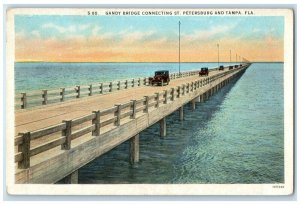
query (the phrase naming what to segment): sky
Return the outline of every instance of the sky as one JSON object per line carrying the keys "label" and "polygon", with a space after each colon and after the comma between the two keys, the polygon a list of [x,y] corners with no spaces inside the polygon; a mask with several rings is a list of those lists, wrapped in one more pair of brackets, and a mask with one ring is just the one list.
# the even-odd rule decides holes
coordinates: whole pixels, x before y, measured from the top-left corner
{"label": "sky", "polygon": [[181,21],[180,34],[181,62],[218,62],[218,51],[217,44],[219,44],[219,57],[221,62],[230,62],[230,52],[232,62],[244,58],[250,61],[284,61],[284,17],[276,16],[180,16],[81,16],[47,15],[16,15],[15,20],[15,62],[32,61],[59,62],[178,62],[179,29],[178,22]]}

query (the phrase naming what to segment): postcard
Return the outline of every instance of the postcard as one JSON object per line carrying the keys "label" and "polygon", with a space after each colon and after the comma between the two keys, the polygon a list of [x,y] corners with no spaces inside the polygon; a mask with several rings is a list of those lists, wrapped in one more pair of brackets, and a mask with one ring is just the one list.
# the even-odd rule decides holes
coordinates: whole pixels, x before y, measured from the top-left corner
{"label": "postcard", "polygon": [[294,185],[294,98],[293,94],[294,78],[294,21],[292,9],[260,9],[240,8],[236,9],[180,8],[8,8],[6,18],[6,74],[7,93],[6,100],[6,172],[7,192],[12,195],[211,195],[293,195]]}

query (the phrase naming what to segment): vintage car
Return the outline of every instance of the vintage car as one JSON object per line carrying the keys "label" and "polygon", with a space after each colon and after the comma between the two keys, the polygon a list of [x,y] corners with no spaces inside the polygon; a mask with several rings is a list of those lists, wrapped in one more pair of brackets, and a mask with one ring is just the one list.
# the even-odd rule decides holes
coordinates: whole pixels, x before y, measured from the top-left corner
{"label": "vintage car", "polygon": [[149,85],[159,85],[164,86],[162,85],[166,84],[168,85],[170,81],[169,73],[170,72],[166,70],[162,70],[160,71],[156,71],[154,77],[149,77]]}
{"label": "vintage car", "polygon": [[229,66],[229,70],[233,69],[233,66]]}
{"label": "vintage car", "polygon": [[199,72],[199,76],[208,76],[209,73],[208,68],[209,67],[205,67],[201,68],[201,71]]}
{"label": "vintage car", "polygon": [[234,65],[234,68],[238,68],[240,66],[238,65]]}
{"label": "vintage car", "polygon": [[220,67],[219,65],[219,70],[224,70],[224,66],[222,64]]}

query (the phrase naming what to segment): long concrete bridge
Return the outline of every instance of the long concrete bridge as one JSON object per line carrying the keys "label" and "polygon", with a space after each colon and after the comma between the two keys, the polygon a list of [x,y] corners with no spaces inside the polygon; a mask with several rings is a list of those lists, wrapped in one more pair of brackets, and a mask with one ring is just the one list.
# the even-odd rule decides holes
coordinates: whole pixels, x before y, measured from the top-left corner
{"label": "long concrete bridge", "polygon": [[219,90],[234,78],[241,76],[251,64],[247,63],[231,68],[227,67],[223,70],[214,69],[210,71],[209,76],[202,77],[198,76],[198,71],[183,73],[183,77],[173,76],[169,86],[140,86],[129,89],[118,90],[103,95],[95,95],[88,97],[30,109],[16,110],[15,115],[15,183],[55,183],[64,178],[66,183],[78,183],[78,169],[124,142],[130,139],[130,162],[135,163],[139,161],[139,133],[155,123],[160,123],[160,137],[166,137],[166,117],[177,110],[181,121],[184,117],[183,106],[191,102],[192,110],[196,109],[196,102],[202,102]]}

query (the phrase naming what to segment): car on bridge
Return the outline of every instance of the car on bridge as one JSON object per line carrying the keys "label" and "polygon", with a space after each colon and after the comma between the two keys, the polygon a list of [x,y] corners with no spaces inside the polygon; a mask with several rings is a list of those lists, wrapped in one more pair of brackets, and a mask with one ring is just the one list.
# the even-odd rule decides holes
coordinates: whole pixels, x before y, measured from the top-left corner
{"label": "car on bridge", "polygon": [[229,70],[233,69],[233,66],[229,66]]}
{"label": "car on bridge", "polygon": [[238,68],[240,66],[238,65],[234,65],[234,68]]}
{"label": "car on bridge", "polygon": [[208,67],[202,67],[200,73],[199,71],[199,76],[209,76],[207,75],[209,74]]}
{"label": "car on bridge", "polygon": [[224,70],[224,66],[222,64],[220,67],[219,65],[219,70]]}
{"label": "car on bridge", "polygon": [[156,71],[154,77],[149,77],[149,85],[153,85],[152,86],[156,84],[157,85],[161,85],[162,87],[165,83],[166,84],[168,85],[170,81],[169,71],[167,70],[162,70],[160,71]]}

